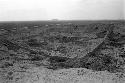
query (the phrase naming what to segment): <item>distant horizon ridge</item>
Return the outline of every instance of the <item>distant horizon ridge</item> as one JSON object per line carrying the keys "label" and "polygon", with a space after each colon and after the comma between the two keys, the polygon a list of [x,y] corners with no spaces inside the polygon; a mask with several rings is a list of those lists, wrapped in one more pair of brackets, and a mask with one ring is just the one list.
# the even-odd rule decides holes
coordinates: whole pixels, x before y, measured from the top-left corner
{"label": "distant horizon ridge", "polygon": [[80,19],[72,20],[62,20],[56,19],[53,19],[49,20],[16,20],[6,21],[8,20],[4,21],[0,21],[1,22],[20,22],[33,21],[125,21],[125,19],[102,19],[96,20],[98,19],[93,20],[95,19],[85,20],[78,20]]}

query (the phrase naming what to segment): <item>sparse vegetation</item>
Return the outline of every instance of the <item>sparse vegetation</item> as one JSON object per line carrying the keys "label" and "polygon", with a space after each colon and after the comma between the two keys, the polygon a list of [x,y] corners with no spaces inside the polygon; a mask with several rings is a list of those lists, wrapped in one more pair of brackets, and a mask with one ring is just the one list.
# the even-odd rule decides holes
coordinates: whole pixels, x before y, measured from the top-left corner
{"label": "sparse vegetation", "polygon": [[[37,27],[37,31],[35,28],[33,29],[34,24],[23,24],[18,27],[14,24],[0,25],[6,28],[9,27],[14,28],[12,27],[21,28],[17,30],[19,31],[14,33],[16,36],[15,38],[11,36],[10,35],[11,29],[8,30],[9,35],[8,33],[4,38],[5,34],[1,35],[0,42],[0,63],[1,61],[0,67],[0,71],[5,68],[5,69],[15,67],[15,66],[20,69],[20,71],[22,71],[26,72],[26,65],[34,65],[38,67],[43,66],[49,69],[57,70],[58,69],[80,68],[84,68],[96,71],[105,71],[105,70],[111,73],[121,72],[125,72],[125,39],[125,35],[124,33],[123,35],[124,28],[120,28],[121,27],[119,26],[125,27],[124,23],[122,23],[118,25],[117,23],[112,24],[96,23],[91,23],[93,24],[83,25],[77,25],[73,24],[69,26],[70,25],[58,25],[61,27],[53,26],[51,24],[50,28],[45,28],[44,27],[46,26],[41,25],[41,27]],[[28,31],[24,34],[23,29],[24,26],[29,27]],[[8,76],[12,76],[16,70],[14,71],[8,72]],[[118,30],[118,31],[115,29],[120,29],[118,28],[123,29],[123,31]],[[21,62],[23,65],[17,67],[18,64],[19,66]],[[9,78],[7,79],[13,80],[13,78]],[[102,39],[101,42],[97,40],[101,39]],[[22,32],[18,33],[21,29]],[[29,35],[25,36],[28,32]],[[93,44],[93,43],[97,43],[98,44]],[[44,28],[43,30],[40,28]]]}

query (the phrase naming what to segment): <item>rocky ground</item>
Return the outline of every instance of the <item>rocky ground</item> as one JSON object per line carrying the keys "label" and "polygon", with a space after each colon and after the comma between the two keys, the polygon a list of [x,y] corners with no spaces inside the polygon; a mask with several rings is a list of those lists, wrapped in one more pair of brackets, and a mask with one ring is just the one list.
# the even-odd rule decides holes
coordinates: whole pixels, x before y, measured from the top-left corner
{"label": "rocky ground", "polygon": [[68,25],[56,25],[50,26],[48,25],[45,29],[45,26],[35,27],[34,29],[32,25],[30,28],[26,27],[20,29],[12,30],[6,30],[5,28],[5,34],[4,32],[0,34],[0,83],[124,83],[125,81],[125,22],[118,22],[114,23],[110,23],[108,24],[102,23],[93,23],[84,25],[84,26],[72,24]]}

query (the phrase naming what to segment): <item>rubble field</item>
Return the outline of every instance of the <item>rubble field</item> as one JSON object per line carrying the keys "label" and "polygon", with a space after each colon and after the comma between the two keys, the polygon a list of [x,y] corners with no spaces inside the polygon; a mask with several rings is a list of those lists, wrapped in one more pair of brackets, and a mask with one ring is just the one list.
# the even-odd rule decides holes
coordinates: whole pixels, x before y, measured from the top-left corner
{"label": "rubble field", "polygon": [[0,27],[4,27],[4,29],[0,29],[0,83],[125,83],[125,22],[117,21],[119,22],[100,23],[96,23],[80,24],[82,25],[76,24],[57,24],[59,25],[53,24],[54,25],[38,24],[18,24],[14,23],[10,24],[4,23],[6,24],[0,24]]}

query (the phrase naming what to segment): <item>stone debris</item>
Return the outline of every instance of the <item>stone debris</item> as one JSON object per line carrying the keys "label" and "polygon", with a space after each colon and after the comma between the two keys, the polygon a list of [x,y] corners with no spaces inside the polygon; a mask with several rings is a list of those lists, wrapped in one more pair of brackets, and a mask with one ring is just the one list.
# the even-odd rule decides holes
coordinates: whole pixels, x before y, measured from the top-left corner
{"label": "stone debris", "polygon": [[[69,24],[68,25],[59,23],[51,25],[47,24],[41,25],[43,24],[28,24],[26,25],[20,24],[20,27],[18,27],[14,28],[13,25],[16,25],[15,24],[9,25],[5,25],[9,30],[5,29],[6,33],[0,33],[0,83],[125,83],[125,30],[124,28],[125,24],[121,22],[121,23],[117,22],[119,23],[92,23],[84,25],[85,24],[81,25]],[[13,28],[13,29],[11,31],[12,26]]]}

